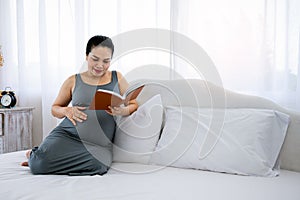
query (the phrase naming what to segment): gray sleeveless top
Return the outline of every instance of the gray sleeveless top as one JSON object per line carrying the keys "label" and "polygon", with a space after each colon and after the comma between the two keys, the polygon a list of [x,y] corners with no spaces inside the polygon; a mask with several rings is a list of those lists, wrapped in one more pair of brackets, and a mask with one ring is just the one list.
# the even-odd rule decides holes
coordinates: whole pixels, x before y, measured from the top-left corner
{"label": "gray sleeveless top", "polygon": [[[116,126],[114,117],[110,115],[103,110],[87,110],[82,111],[87,114],[87,119],[81,123],[77,122],[75,128],[67,117],[60,125],[68,129],[68,132],[73,132],[74,135],[78,136],[85,146],[90,153],[104,164],[109,166],[112,160],[112,142],[115,131]],[[80,74],[76,74],[76,81],[74,90],[72,96],[72,106],[81,106],[88,107],[92,100],[97,89],[104,89],[114,91],[120,93],[118,85],[118,80],[116,71],[112,71],[112,75],[111,82],[107,84],[101,85],[96,86],[85,83],[81,78]]]}

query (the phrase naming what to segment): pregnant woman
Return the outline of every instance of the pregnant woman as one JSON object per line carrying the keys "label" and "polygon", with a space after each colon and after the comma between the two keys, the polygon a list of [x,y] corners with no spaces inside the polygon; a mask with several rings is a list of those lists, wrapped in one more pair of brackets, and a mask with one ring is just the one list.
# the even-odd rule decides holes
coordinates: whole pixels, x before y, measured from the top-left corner
{"label": "pregnant woman", "polygon": [[[87,71],[70,76],[63,84],[55,101],[52,106],[52,115],[58,118],[64,118],[62,122],[55,128],[51,132],[44,140],[39,147],[35,147],[25,153],[29,162],[22,162],[23,166],[29,165],[32,174],[57,174],[80,175],[93,175],[98,174],[102,175],[107,172],[112,161],[112,142],[114,135],[116,124],[115,125],[114,115],[129,115],[136,110],[138,106],[135,100],[130,101],[129,103],[121,107],[110,108],[110,110],[87,110],[97,89],[104,89],[114,91],[123,94],[128,87],[128,83],[120,73],[116,71],[110,71],[109,69],[114,50],[114,46],[111,39],[105,36],[98,35],[91,38],[88,42],[86,48],[86,58],[88,65]],[[72,102],[72,106],[68,105]]]}

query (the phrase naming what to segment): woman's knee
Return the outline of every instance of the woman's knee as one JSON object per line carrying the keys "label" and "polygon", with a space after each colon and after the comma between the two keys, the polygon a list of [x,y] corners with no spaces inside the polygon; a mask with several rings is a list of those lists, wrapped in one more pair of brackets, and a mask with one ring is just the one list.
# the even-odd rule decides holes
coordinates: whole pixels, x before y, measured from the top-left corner
{"label": "woman's knee", "polygon": [[48,161],[43,157],[41,157],[31,156],[29,159],[28,163],[31,171],[33,175],[34,174],[47,174],[48,172]]}

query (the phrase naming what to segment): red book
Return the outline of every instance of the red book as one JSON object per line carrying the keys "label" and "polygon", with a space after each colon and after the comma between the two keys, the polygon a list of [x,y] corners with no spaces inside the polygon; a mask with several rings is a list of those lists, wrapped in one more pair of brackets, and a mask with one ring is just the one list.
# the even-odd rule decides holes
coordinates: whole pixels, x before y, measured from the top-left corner
{"label": "red book", "polygon": [[97,90],[89,108],[91,110],[109,110],[108,106],[115,107],[117,107],[123,104],[127,104],[130,100],[135,100],[142,90],[144,86],[144,84],[136,84],[131,86],[127,89],[127,90],[122,96],[119,94],[113,91],[100,89]]}

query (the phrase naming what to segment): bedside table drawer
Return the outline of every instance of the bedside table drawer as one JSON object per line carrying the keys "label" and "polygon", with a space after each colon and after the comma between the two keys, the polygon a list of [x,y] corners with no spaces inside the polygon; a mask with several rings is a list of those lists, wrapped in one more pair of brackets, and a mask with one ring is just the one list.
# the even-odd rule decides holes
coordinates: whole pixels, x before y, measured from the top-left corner
{"label": "bedside table drawer", "polygon": [[23,107],[15,107],[17,108],[5,109],[0,109],[0,153],[4,153],[22,150],[28,149],[32,148],[32,128],[33,108]]}

